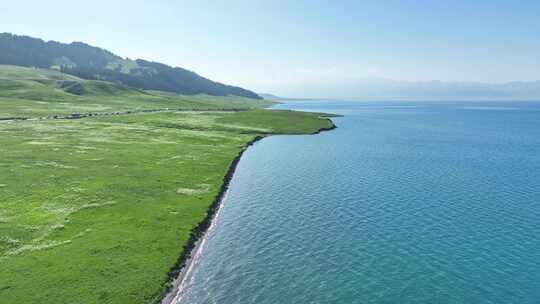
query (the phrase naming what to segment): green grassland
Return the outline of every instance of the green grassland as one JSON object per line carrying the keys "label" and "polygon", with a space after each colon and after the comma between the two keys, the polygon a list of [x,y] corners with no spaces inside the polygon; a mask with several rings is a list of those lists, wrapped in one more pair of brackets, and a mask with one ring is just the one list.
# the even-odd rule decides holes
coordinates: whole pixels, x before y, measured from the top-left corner
{"label": "green grassland", "polygon": [[205,95],[184,96],[166,92],[154,91],[146,91],[129,88],[125,86],[108,82],[91,80],[85,80],[53,70],[49,70],[0,65],[0,119],[12,117],[42,117],[50,115],[63,115],[75,113],[89,113],[152,109],[179,109],[194,110],[217,109],[240,109],[259,108],[269,106],[273,102],[237,97],[217,97]]}
{"label": "green grassland", "polygon": [[[174,111],[84,118],[71,120],[55,119],[0,122],[0,303],[150,303],[158,301],[168,281],[167,273],[175,264],[194,227],[205,218],[208,209],[218,193],[232,160],[254,137],[272,134],[307,134],[332,126],[331,121],[316,114],[258,109],[238,112],[212,111]],[[185,109],[258,108],[265,105],[257,101],[248,105],[249,100],[211,97],[181,97],[159,92],[139,92],[109,83],[102,84],[119,92],[75,96],[48,82],[60,75],[51,71],[2,67],[0,71],[0,115],[48,116],[73,109],[133,109],[154,102],[160,106],[174,105]],[[71,104],[67,106],[57,106],[58,100]],[[44,100],[47,104],[36,103]]]}

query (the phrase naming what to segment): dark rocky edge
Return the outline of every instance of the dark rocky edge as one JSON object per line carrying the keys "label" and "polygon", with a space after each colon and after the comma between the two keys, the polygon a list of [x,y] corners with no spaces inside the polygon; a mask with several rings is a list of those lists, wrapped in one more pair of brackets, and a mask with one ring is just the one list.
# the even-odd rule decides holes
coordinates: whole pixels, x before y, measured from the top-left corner
{"label": "dark rocky edge", "polygon": [[337,128],[337,127],[333,122],[331,119],[327,118],[325,118],[326,120],[330,122],[331,126],[330,127],[322,128],[321,128],[317,131],[311,134],[312,135],[318,134],[325,131],[329,131]]}
{"label": "dark rocky edge", "polygon": [[233,160],[230,165],[225,176],[224,177],[223,182],[218,193],[211,204],[207,212],[206,216],[196,227],[192,229],[191,233],[187,242],[183,247],[182,253],[177,260],[175,264],[167,274],[168,280],[164,286],[160,297],[153,303],[170,303],[176,294],[176,292],[171,292],[177,287],[173,282],[178,280],[179,276],[189,260],[193,251],[208,229],[211,225],[213,219],[221,204],[222,198],[228,189],[234,173],[243,153],[245,152],[247,148],[266,136],[256,136],[253,140],[249,141]]}
{"label": "dark rocky edge", "polygon": [[[183,279],[183,274],[182,272],[189,263],[193,253],[204,236],[206,232],[210,227],[215,216],[221,205],[224,196],[229,187],[233,176],[239,162],[244,152],[253,144],[272,134],[259,135],[247,143],[232,161],[223,180],[223,182],[218,193],[211,204],[204,219],[191,231],[190,236],[187,242],[183,247],[183,251],[171,269],[167,274],[167,281],[163,284],[161,294],[154,299],[153,303],[170,304],[174,304],[172,301],[178,292],[178,288]],[[307,135],[315,135],[325,131],[329,131],[338,128],[330,118],[325,118],[331,123],[330,127],[322,128]],[[300,135],[298,134],[278,134],[281,135]]]}

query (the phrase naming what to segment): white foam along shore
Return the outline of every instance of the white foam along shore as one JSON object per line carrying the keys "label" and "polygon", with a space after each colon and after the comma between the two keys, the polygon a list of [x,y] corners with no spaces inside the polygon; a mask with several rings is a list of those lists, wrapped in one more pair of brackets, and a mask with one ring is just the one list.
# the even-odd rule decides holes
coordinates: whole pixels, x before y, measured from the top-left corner
{"label": "white foam along shore", "polygon": [[[206,218],[192,231],[190,239],[184,248],[185,251],[178,261],[176,265],[169,274],[171,286],[161,300],[161,304],[176,304],[183,296],[187,286],[191,283],[191,274],[199,262],[207,239],[207,232],[215,228],[216,219],[219,215],[222,205],[225,201],[228,193],[229,186],[235,171],[243,153],[252,145],[256,142],[271,134],[264,136],[256,136],[253,140],[249,141],[233,160],[224,178],[224,181],[219,192],[214,201],[209,208]],[[331,127],[322,128],[310,134],[314,135],[337,128],[331,119],[327,118],[331,123]]]}
{"label": "white foam along shore", "polygon": [[238,154],[231,163],[228,170],[221,188],[213,203],[211,205],[207,213],[207,217],[192,231],[192,235],[188,244],[186,245],[185,250],[189,251],[182,256],[177,263],[181,271],[170,273],[176,275],[171,282],[172,286],[167,293],[161,300],[161,304],[170,304],[177,303],[182,297],[185,291],[185,287],[189,285],[190,281],[190,275],[200,260],[201,254],[206,241],[208,231],[214,229],[216,223],[216,219],[219,215],[222,205],[225,201],[228,193],[229,186],[235,171],[243,153],[252,145],[256,142],[264,138],[264,136],[257,136],[247,144]]}

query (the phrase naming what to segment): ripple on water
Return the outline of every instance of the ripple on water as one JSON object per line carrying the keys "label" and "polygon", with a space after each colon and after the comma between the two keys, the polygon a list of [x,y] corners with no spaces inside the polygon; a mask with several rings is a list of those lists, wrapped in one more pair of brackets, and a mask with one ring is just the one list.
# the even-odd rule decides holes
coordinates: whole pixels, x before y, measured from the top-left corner
{"label": "ripple on water", "polygon": [[447,104],[369,105],[319,103],[310,106],[314,109],[347,113],[346,117],[336,119],[339,129],[314,136],[275,136],[257,143],[244,154],[233,179],[228,197],[216,222],[215,229],[209,232],[200,262],[192,273],[181,303],[540,303],[540,205],[540,106],[533,104],[512,104],[518,111],[496,104],[484,104],[481,108],[497,111],[462,111],[472,106]]}

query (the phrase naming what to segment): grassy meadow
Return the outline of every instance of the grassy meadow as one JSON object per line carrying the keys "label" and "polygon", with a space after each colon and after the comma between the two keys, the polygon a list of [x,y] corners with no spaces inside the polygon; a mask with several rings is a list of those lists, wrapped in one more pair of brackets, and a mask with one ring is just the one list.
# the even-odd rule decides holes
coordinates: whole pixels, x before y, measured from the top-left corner
{"label": "grassy meadow", "polygon": [[[72,120],[54,119],[0,122],[0,303],[152,303],[158,301],[168,280],[167,273],[175,263],[188,239],[190,232],[206,215],[208,208],[216,196],[231,162],[247,143],[257,136],[273,134],[306,134],[330,127],[333,123],[317,114],[259,109],[269,104],[261,101],[230,97],[180,96],[159,92],[139,91],[109,83],[86,81],[49,71],[0,66],[0,117],[38,117],[77,112],[169,108],[181,108],[187,110],[85,118]],[[64,80],[83,83],[85,93],[81,95],[69,93],[62,88]],[[218,111],[231,108],[252,109],[238,112]]]}
{"label": "grassy meadow", "polygon": [[90,80],[85,80],[53,70],[49,70],[0,65],[0,118],[21,117],[37,118],[53,115],[64,115],[76,113],[89,113],[142,110],[149,109],[174,109],[197,110],[220,109],[250,109],[270,106],[273,102],[237,97],[217,97],[205,95],[184,96],[166,92],[137,90],[109,82]]}

